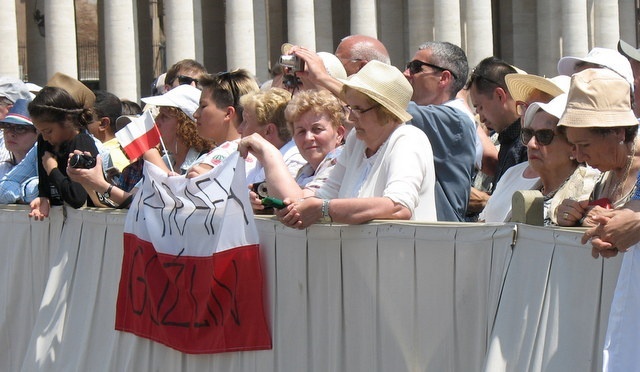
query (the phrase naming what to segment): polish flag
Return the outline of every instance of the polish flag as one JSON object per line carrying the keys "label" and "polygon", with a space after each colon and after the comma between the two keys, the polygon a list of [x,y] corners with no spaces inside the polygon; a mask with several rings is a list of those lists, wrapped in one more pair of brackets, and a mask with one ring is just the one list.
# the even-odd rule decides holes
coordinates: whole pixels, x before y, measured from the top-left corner
{"label": "polish flag", "polygon": [[144,183],[136,194],[126,218],[124,232],[124,254],[117,302],[115,328],[162,343],[181,352],[197,354],[268,349],[272,347],[271,337],[264,312],[263,295],[263,279],[260,262],[259,239],[247,191],[243,159],[237,151],[210,172],[191,179],[180,176],[169,177],[152,163],[144,163]]}
{"label": "polish flag", "polygon": [[151,112],[147,110],[138,118],[133,119],[132,121],[123,128],[115,133],[117,139],[129,158],[133,160],[139,158],[146,151],[156,146],[160,143],[160,133],[154,122]]}

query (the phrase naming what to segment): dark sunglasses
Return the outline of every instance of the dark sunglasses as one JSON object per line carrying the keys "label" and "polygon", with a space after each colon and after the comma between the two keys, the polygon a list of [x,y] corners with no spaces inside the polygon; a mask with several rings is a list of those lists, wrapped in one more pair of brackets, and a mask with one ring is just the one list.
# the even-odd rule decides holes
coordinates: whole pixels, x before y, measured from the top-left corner
{"label": "dark sunglasses", "polygon": [[179,75],[176,77],[180,85],[191,85],[194,81],[197,85],[198,81],[199,80],[188,76],[183,75]]}
{"label": "dark sunglasses", "polygon": [[424,66],[428,66],[432,68],[436,69],[440,71],[449,71],[449,73],[455,78],[453,79],[457,79],[457,77],[455,73],[448,69],[429,63],[418,60],[413,60],[407,63],[406,67],[412,75],[422,72],[422,67]]}
{"label": "dark sunglasses", "polygon": [[477,80],[483,80],[487,82],[491,83],[504,88],[502,84],[499,82],[493,79],[476,72],[474,68],[465,86],[466,89],[469,89],[473,83]]}
{"label": "dark sunglasses", "polygon": [[521,128],[521,141],[526,146],[533,136],[539,144],[545,146],[549,145],[553,140],[555,136],[554,130],[549,129],[535,130],[528,128]]}

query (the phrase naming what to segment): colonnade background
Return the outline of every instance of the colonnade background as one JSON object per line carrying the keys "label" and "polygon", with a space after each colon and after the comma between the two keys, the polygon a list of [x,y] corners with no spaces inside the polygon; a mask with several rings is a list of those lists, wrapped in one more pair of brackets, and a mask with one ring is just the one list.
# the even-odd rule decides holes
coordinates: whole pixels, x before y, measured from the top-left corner
{"label": "colonnade background", "polygon": [[[335,0],[328,1],[292,0],[1,0],[0,31],[3,36],[3,56],[0,60],[0,75],[22,77],[27,70],[29,80],[42,86],[57,70],[78,77],[77,37],[87,16],[74,16],[80,3],[97,6],[100,75],[99,86],[121,97],[135,100],[150,93],[150,84],[157,72],[184,58],[193,58],[202,62],[212,72],[244,67],[254,72],[261,81],[267,80],[270,63],[276,62],[283,42],[305,45],[318,51],[334,51],[341,38],[350,34],[366,34],[379,38],[388,48],[394,65],[401,68],[422,42],[430,40],[448,41],[460,45],[466,52],[472,66],[488,55],[496,55],[531,73],[555,76],[557,60],[566,55],[583,56],[594,46],[614,48],[620,38],[637,46],[638,0]],[[37,9],[45,16],[45,37],[41,36],[33,17]],[[25,46],[27,65],[21,67],[18,49],[19,39]],[[163,45],[164,55],[154,54],[154,43]]]}

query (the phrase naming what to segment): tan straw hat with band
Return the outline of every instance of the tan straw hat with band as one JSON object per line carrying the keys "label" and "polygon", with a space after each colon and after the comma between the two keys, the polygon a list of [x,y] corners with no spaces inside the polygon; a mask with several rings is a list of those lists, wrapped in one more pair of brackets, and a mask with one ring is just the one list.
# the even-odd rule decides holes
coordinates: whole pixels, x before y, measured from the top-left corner
{"label": "tan straw hat with band", "polygon": [[378,103],[396,116],[403,122],[409,121],[413,118],[406,110],[413,93],[413,88],[401,71],[393,66],[375,60],[369,62],[358,72],[352,75],[347,79],[339,79],[344,85],[366,95]]}
{"label": "tan straw hat with band", "polygon": [[560,126],[586,128],[591,127],[617,127],[638,125],[638,121],[631,108],[630,93],[630,85],[623,77],[609,69],[601,68],[591,68],[572,75],[566,109],[558,124]]}
{"label": "tan straw hat with band", "polygon": [[[513,73],[505,75],[505,82],[510,93],[514,100],[519,101],[527,102],[534,90],[538,90],[548,94],[555,98],[559,95],[565,93],[568,89],[568,84],[564,89],[551,79],[536,75]],[[569,77],[566,77],[568,83]]]}

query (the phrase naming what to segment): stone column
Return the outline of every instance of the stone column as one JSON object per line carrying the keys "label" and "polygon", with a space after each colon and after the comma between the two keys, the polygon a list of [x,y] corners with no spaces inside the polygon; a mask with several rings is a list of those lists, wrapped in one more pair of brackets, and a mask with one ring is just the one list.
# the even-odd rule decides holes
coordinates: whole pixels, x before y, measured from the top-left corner
{"label": "stone column", "polygon": [[[31,18],[26,21],[26,28],[27,36],[26,40],[27,52],[28,78],[29,81],[42,86],[47,82],[46,59],[46,52],[45,37],[40,34],[37,23]],[[38,6],[37,8],[44,14],[44,7],[43,3],[36,0],[27,0],[25,7],[28,13],[30,9],[32,15],[36,8],[36,2]]]}
{"label": "stone column", "polygon": [[104,2],[104,28],[105,62],[106,90],[121,98],[127,98],[135,101],[139,96],[139,68],[137,46],[137,24],[134,20],[135,8],[135,3],[129,0],[110,0]]}
{"label": "stone column", "polygon": [[407,0],[408,36],[408,44],[409,56],[406,58],[411,58],[419,46],[426,41],[434,40],[433,4],[433,0]]}
{"label": "stone column", "polygon": [[233,69],[242,67],[256,75],[256,54],[254,41],[255,39],[254,25],[253,4],[252,0],[233,0],[226,3],[227,26],[226,27],[226,39],[227,65],[229,69]]}
{"label": "stone column", "polygon": [[47,65],[46,68],[48,78],[52,77],[57,71],[78,79],[77,52],[76,25],[75,20],[75,9],[73,0],[44,0],[45,8],[45,45]]}
{"label": "stone column", "polygon": [[[314,9],[315,18],[317,26],[316,29],[316,51],[323,51],[333,53],[335,49],[333,37],[332,12],[332,3],[329,1],[319,1],[315,2]],[[344,35],[338,35],[341,37]]]}
{"label": "stone column", "polygon": [[0,14],[0,34],[3,38],[2,45],[2,58],[0,58],[0,76],[9,76],[17,78],[20,78],[20,71],[18,51],[18,38],[15,0],[0,0],[0,4],[2,11]]}
{"label": "stone column", "polygon": [[617,44],[620,37],[618,6],[618,0],[594,0],[594,46],[615,49],[617,48]]}
{"label": "stone column", "polygon": [[460,5],[459,0],[434,0],[434,40],[441,41],[447,41],[459,46],[461,45],[460,9]]}
{"label": "stone column", "polygon": [[562,34],[561,20],[559,16],[562,12],[561,7],[561,2],[554,0],[538,0],[537,21],[537,45],[538,57],[537,61],[538,67],[537,71],[531,71],[531,73],[552,77],[558,75],[557,64],[561,56],[561,47],[560,42]]}
{"label": "stone column", "polygon": [[165,18],[166,53],[167,63],[167,68],[180,60],[189,58],[198,60],[198,54],[196,48],[196,42],[194,4],[194,0],[164,0]]}
{"label": "stone column", "polygon": [[587,5],[585,0],[563,0],[561,9],[562,41],[562,56],[569,56],[583,57],[588,53],[589,49],[587,27],[588,23],[587,14]]}
{"label": "stone column", "polygon": [[314,51],[316,47],[315,36],[314,3],[314,0],[289,0],[287,5],[288,42],[297,45],[302,45]]}
{"label": "stone column", "polygon": [[466,38],[466,52],[470,70],[474,68],[483,58],[494,55],[493,46],[493,33],[491,5],[491,0],[465,0]]}
{"label": "stone column", "polygon": [[362,34],[377,38],[378,36],[377,27],[376,0],[351,0],[351,34]]}
{"label": "stone column", "polygon": [[619,8],[620,37],[620,38],[632,45],[637,47],[636,14],[636,7],[635,0],[619,0],[618,4]]}
{"label": "stone column", "polygon": [[514,3],[512,16],[513,22],[513,58],[512,63],[517,67],[533,74],[537,69],[537,43],[535,30],[536,28],[536,0],[520,0]]}

